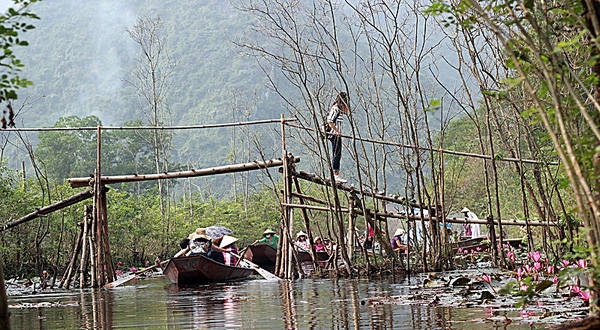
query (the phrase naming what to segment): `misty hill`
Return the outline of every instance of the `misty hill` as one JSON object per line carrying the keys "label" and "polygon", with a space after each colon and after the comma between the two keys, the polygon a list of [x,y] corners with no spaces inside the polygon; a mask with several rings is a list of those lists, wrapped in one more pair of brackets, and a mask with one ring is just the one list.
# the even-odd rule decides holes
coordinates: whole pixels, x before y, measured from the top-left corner
{"label": "misty hill", "polygon": [[[114,0],[86,1],[65,0],[61,1],[45,1],[36,5],[33,10],[42,19],[33,22],[36,28],[23,36],[31,45],[17,50],[17,54],[25,64],[23,76],[34,82],[34,86],[21,91],[18,103],[24,103],[24,110],[19,117],[18,125],[29,127],[51,126],[61,117],[73,115],[82,116],[97,115],[104,125],[121,125],[126,121],[145,118],[134,89],[129,83],[140,51],[126,31],[134,26],[139,16],[159,16],[164,25],[163,36],[167,42],[166,48],[177,64],[169,90],[167,103],[171,113],[172,125],[210,124],[254,119],[277,118],[283,112],[276,97],[271,97],[265,85],[265,78],[255,63],[256,59],[244,55],[231,41],[247,33],[250,18],[230,6],[227,1],[209,0],[152,2],[139,0],[118,1]],[[230,130],[179,131],[175,138],[176,162],[185,163],[190,162],[197,167],[218,164],[227,156],[232,134]],[[199,153],[204,156],[198,161]]]}

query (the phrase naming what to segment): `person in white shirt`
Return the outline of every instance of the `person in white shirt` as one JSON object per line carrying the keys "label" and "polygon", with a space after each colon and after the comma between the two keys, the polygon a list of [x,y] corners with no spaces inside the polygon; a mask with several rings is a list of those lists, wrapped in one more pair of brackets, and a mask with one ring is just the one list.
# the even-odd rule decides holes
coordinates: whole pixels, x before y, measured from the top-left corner
{"label": "person in white shirt", "polygon": [[[481,236],[480,225],[476,223],[472,223],[470,224],[471,228],[471,238],[477,238]],[[461,211],[465,216],[466,219],[472,219],[476,220],[479,219],[477,215],[466,207],[461,210]]]}
{"label": "person in white shirt", "polygon": [[332,169],[334,173],[334,178],[337,184],[348,182],[340,176],[340,167],[342,144],[341,132],[344,114],[349,114],[349,98],[347,92],[340,92],[336,98],[329,111],[327,117],[327,123],[331,129],[328,134],[328,138],[331,142],[332,148]]}

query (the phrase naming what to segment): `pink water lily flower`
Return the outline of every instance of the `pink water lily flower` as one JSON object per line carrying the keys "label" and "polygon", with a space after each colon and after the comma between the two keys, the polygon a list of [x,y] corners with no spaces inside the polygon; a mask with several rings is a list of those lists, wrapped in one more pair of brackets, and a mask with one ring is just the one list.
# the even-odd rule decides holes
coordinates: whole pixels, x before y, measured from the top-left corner
{"label": "pink water lily flower", "polygon": [[553,283],[556,284],[559,282],[559,279],[557,275],[555,275],[553,279]]}
{"label": "pink water lily flower", "polygon": [[563,260],[562,262],[564,266],[564,267],[568,267],[570,263],[569,260]]}
{"label": "pink water lily flower", "polygon": [[579,290],[579,294],[584,301],[589,301],[589,293],[585,291],[581,290],[580,292]]}
{"label": "pink water lily flower", "polygon": [[587,266],[587,261],[584,259],[580,259],[577,261],[577,265],[579,266],[579,268],[585,269]]}
{"label": "pink water lily flower", "polygon": [[533,254],[533,259],[536,263],[537,262],[541,259],[541,252],[539,251],[535,251]]}
{"label": "pink water lily flower", "polygon": [[523,271],[522,268],[518,268],[517,271],[517,280],[520,281],[521,281],[523,275]]}
{"label": "pink water lily flower", "polygon": [[516,258],[515,254],[512,251],[508,251],[507,254],[507,256],[510,261],[514,263],[516,259]]}
{"label": "pink water lily flower", "polygon": [[130,270],[129,271],[133,272],[137,271],[137,268],[136,267],[132,267],[128,269]]}
{"label": "pink water lily flower", "polygon": [[547,273],[550,274],[554,274],[554,266],[552,265],[548,265],[547,268]]}
{"label": "pink water lily flower", "polygon": [[520,290],[522,291],[526,291],[530,288],[529,287],[526,283],[522,282],[520,286]]}
{"label": "pink water lily flower", "polygon": [[488,275],[484,275],[483,274],[482,279],[489,284],[491,283],[491,277]]}
{"label": "pink water lily flower", "polygon": [[534,265],[535,270],[539,270],[541,267],[541,263],[537,262],[535,262]]}

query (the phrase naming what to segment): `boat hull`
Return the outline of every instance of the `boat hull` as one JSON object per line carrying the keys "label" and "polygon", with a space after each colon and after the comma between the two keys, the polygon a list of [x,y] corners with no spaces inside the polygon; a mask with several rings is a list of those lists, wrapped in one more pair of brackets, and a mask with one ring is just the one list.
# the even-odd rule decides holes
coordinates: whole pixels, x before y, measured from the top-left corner
{"label": "boat hull", "polygon": [[194,255],[175,258],[171,259],[163,271],[165,275],[172,283],[180,285],[201,284],[220,282],[237,281],[246,279],[255,274],[254,270],[250,268],[228,266],[215,261],[203,255]]}
{"label": "boat hull", "polygon": [[277,251],[272,247],[268,245],[264,244],[259,244],[257,245],[251,245],[247,247],[244,253],[243,258],[252,262],[256,264],[260,267],[269,271],[269,272],[273,272],[275,268],[277,255]]}
{"label": "boat hull", "polygon": [[[329,259],[329,255],[327,252],[323,251],[318,251],[317,253],[316,251],[317,264],[320,266],[324,266],[328,260]],[[312,262],[313,260],[311,254],[308,252],[302,252],[298,251],[298,258],[301,263],[304,262]]]}

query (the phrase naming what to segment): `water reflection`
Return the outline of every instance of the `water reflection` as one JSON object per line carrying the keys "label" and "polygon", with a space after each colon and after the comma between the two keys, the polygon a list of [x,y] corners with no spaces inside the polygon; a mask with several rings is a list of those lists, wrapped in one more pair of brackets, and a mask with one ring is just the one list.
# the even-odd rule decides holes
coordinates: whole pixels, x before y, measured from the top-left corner
{"label": "water reflection", "polygon": [[169,299],[167,299],[167,319],[169,325],[189,326],[195,328],[201,327],[222,328],[237,328],[241,327],[239,318],[240,312],[240,301],[242,298],[237,295],[235,287],[230,285],[216,285],[193,287],[179,287],[175,285],[168,285],[167,290]]}
{"label": "water reflection", "polygon": [[401,280],[349,280],[343,279],[323,280],[317,279],[309,280],[270,282],[259,279],[234,283],[206,285],[194,287],[179,287],[169,284],[165,278],[140,281],[134,285],[107,290],[66,291],[33,295],[9,297],[11,308],[11,323],[14,329],[99,329],[122,328],[201,329],[441,329],[469,329],[475,325],[481,329],[531,329],[533,325],[516,322],[509,324],[499,321],[483,321],[489,316],[483,308],[445,308],[423,305],[395,304],[394,296],[406,295],[410,290],[408,282]]}

